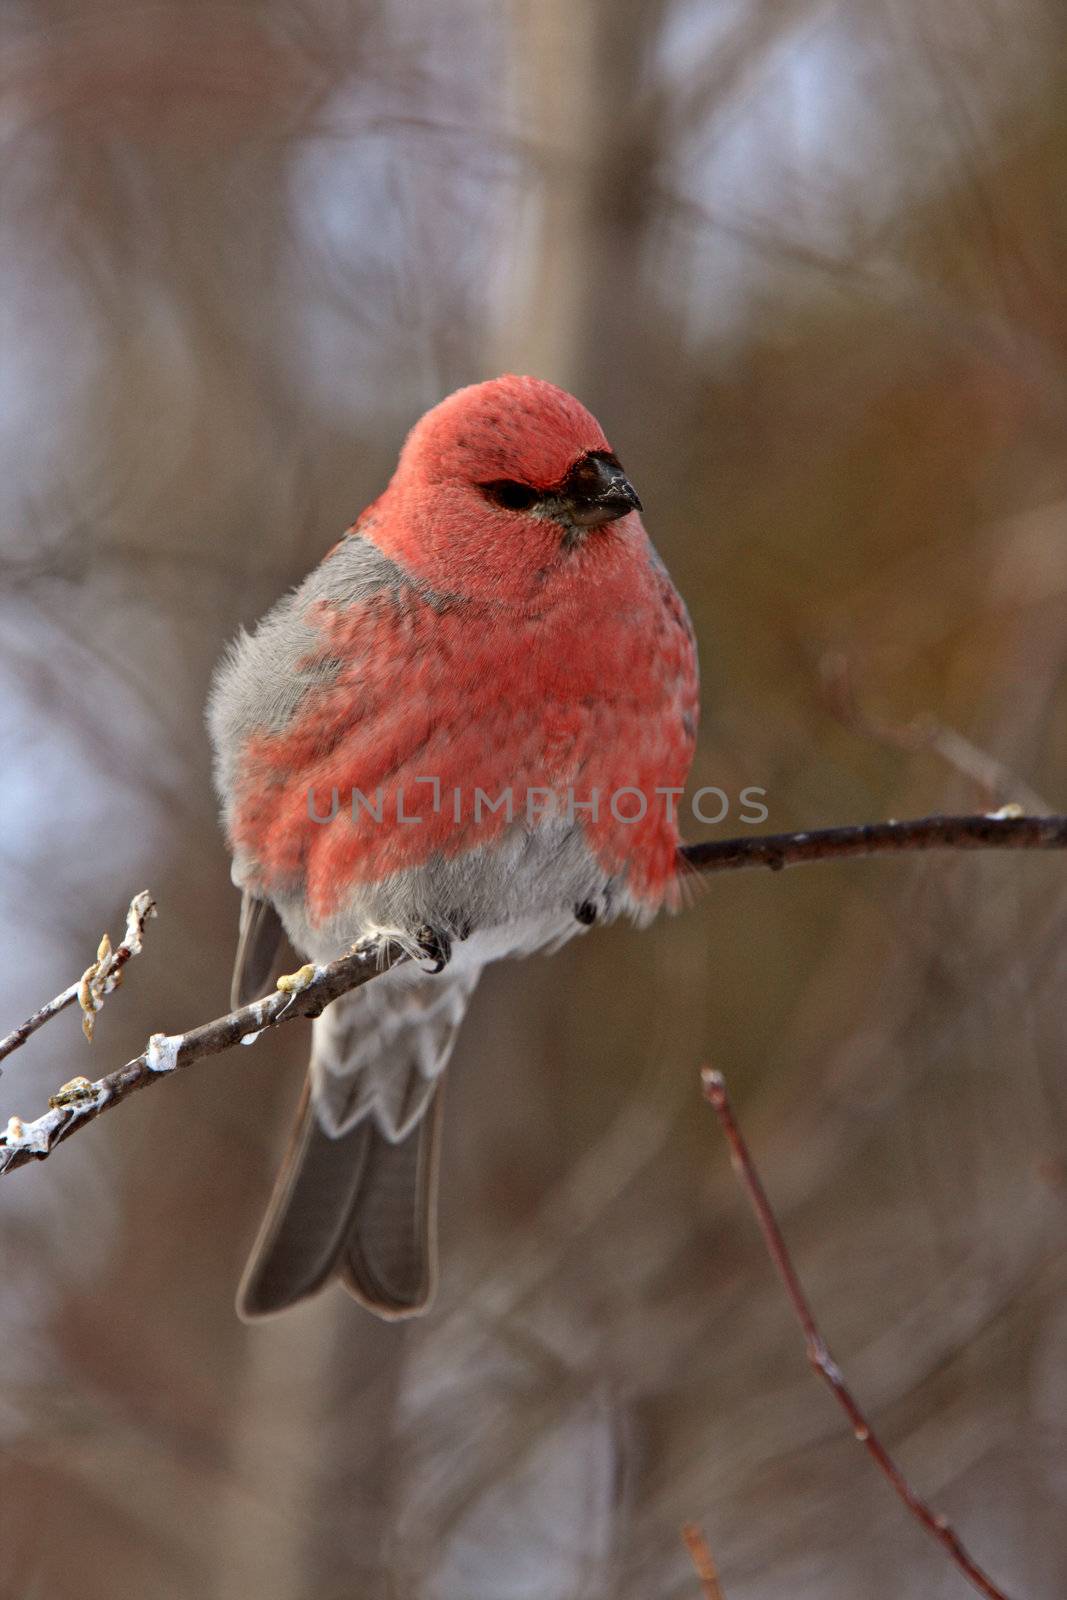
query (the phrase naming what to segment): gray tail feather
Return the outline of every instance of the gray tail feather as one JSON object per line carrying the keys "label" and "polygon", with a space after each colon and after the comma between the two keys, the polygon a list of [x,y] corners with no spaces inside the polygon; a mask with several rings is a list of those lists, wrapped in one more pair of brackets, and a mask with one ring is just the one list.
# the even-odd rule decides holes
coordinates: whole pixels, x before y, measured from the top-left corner
{"label": "gray tail feather", "polygon": [[425,1310],[432,1297],[436,1276],[436,1183],[444,1081],[439,1081],[423,1116],[407,1136],[397,1144],[387,1141],[367,1116],[339,1138],[331,1138],[321,1129],[306,1085],[293,1135],[262,1227],[238,1291],[237,1309],[248,1321],[278,1312],[316,1292],[335,1275],[365,1307],[388,1320],[413,1316]]}

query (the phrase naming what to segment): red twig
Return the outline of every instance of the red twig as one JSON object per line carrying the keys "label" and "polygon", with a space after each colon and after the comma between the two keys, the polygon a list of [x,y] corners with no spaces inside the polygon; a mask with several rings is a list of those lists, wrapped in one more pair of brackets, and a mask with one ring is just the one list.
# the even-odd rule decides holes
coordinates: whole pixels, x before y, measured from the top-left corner
{"label": "red twig", "polygon": [[704,1600],[725,1600],[714,1559],[703,1533],[697,1525],[686,1522],[681,1529],[681,1536],[687,1548],[696,1573],[700,1581]]}
{"label": "red twig", "polygon": [[989,1600],[1009,1600],[1004,1591],[976,1564],[943,1514],[934,1511],[909,1483],[872,1428],[871,1424],[850,1391],[819,1330],[795,1270],[783,1236],[730,1103],[722,1075],[706,1066],[701,1075],[704,1095],[716,1113],[730,1146],[733,1166],[749,1198],[775,1268],[780,1277],[806,1341],[809,1364],[831,1390],[848,1418],[856,1439],[864,1445],[909,1511],[941,1545],[975,1588]]}

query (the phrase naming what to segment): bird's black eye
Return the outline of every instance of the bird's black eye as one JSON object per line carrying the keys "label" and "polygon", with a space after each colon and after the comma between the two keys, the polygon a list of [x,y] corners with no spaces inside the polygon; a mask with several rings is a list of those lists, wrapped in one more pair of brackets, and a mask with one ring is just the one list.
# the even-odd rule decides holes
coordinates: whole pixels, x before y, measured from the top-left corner
{"label": "bird's black eye", "polygon": [[538,491],[519,481],[503,479],[483,483],[478,486],[488,499],[505,509],[519,511],[530,509],[540,498]]}

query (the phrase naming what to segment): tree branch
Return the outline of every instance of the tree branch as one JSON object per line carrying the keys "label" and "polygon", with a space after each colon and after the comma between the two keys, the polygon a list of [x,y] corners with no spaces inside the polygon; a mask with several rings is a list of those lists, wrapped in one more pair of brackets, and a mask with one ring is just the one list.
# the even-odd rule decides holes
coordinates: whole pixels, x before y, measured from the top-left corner
{"label": "tree branch", "polygon": [[333,1000],[409,957],[400,947],[368,944],[325,966],[308,965],[282,980],[274,994],[180,1035],[153,1034],[145,1051],[121,1068],[94,1082],[77,1077],[49,1099],[50,1110],[30,1123],[13,1116],[0,1140],[0,1176],[34,1160],[43,1160],[71,1134],[149,1084],[200,1059],[228,1050],[239,1043],[252,1042],[262,1030],[294,1019],[317,1015]]}
{"label": "tree branch", "polygon": [[818,1376],[828,1385],[848,1419],[855,1438],[864,1445],[892,1487],[918,1522],[942,1545],[958,1568],[987,1600],[1008,1600],[1005,1594],[973,1560],[944,1515],[935,1511],[911,1486],[874,1431],[837,1366],[816,1323],[750,1151],[734,1115],[722,1075],[705,1066],[701,1073],[704,1095],[716,1113],[729,1144],[734,1168],[752,1206],[773,1264],[779,1276],[806,1341],[808,1361]]}
{"label": "tree branch", "polygon": [[124,940],[113,950],[107,933],[102,936],[95,961],[78,980],[35,1012],[0,1041],[0,1061],[23,1045],[42,1026],[76,1001],[83,1006],[83,1030],[91,1041],[95,1014],[101,1009],[104,998],[120,985],[124,967],[131,957],[141,953],[146,921],[156,915],[155,901],[147,891],[141,891],[129,904]]}
{"label": "tree branch", "polygon": [[1005,807],[1002,812],[973,816],[933,816],[910,821],[867,824],[791,834],[754,835],[749,838],[703,842],[683,847],[681,854],[688,867],[700,874],[762,866],[773,870],[817,861],[936,850],[1025,849],[1038,850],[1067,849],[1067,815],[1036,817],[1021,815],[1016,807]]}
{"label": "tree branch", "polygon": [[681,1535],[688,1551],[696,1574],[700,1581],[703,1600],[725,1600],[716,1565],[709,1546],[700,1528],[695,1524],[688,1522],[681,1527]]}
{"label": "tree branch", "polygon": [[[78,1077],[51,1096],[49,1112],[29,1123],[13,1116],[0,1140],[0,1175],[47,1156],[72,1133],[149,1084],[206,1056],[220,1053],[268,1028],[300,1016],[314,1016],[333,1000],[408,957],[397,947],[359,949],[324,967],[306,966],[280,992],[178,1036],[154,1035],[145,1051],[120,1069],[96,1081]],[[763,866],[774,870],[815,861],[932,850],[1023,849],[1067,849],[1067,816],[1029,817],[1008,807],[991,815],[928,818],[698,843],[683,847],[680,855],[688,872],[701,874]],[[76,983],[26,1021],[2,1042],[0,1052],[16,1048],[48,1019],[79,997]],[[119,969],[135,950],[124,945],[110,955]],[[82,981],[83,986],[95,970],[91,968]]]}

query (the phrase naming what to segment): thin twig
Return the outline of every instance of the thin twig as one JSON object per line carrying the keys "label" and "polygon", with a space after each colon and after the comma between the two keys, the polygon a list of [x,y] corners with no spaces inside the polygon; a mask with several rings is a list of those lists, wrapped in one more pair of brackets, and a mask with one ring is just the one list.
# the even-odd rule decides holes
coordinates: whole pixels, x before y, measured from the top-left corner
{"label": "thin twig", "polygon": [[706,1066],[701,1075],[704,1095],[716,1113],[730,1147],[733,1166],[753,1208],[772,1262],[781,1280],[806,1341],[808,1362],[821,1379],[828,1385],[848,1419],[856,1439],[864,1445],[909,1511],[948,1553],[953,1562],[987,1600],[1008,1600],[1004,1591],[976,1564],[943,1514],[936,1512],[912,1487],[877,1436],[868,1419],[850,1391],[821,1334],[799,1280],[783,1236],[745,1140],[733,1112],[722,1075]]}
{"label": "thin twig", "polygon": [[48,1112],[29,1123],[13,1116],[0,1140],[0,1175],[35,1160],[43,1160],[72,1133],[149,1084],[206,1056],[221,1053],[269,1028],[299,1017],[316,1016],[333,1000],[408,957],[399,947],[372,946],[354,951],[327,966],[305,966],[272,995],[180,1035],[154,1034],[144,1052],[116,1071],[96,1081],[76,1078],[51,1097]]}
{"label": "thin twig", "polygon": [[96,960],[77,981],[35,1012],[0,1041],[0,1061],[19,1048],[42,1026],[79,999],[83,1007],[83,1023],[88,1039],[92,1037],[91,1020],[101,1007],[104,997],[120,984],[123,969],[132,956],[141,953],[146,921],[156,914],[155,901],[146,890],[133,897],[128,910],[125,935],[118,947],[112,950],[106,932],[101,940]]}
{"label": "thin twig", "polygon": [[[73,1131],[172,1070],[226,1050],[263,1029],[298,1016],[313,1015],[336,998],[403,959],[403,952],[390,946],[389,953],[352,953],[325,967],[305,967],[306,985],[300,992],[279,993],[178,1036],[153,1035],[160,1047],[149,1049],[117,1071],[98,1080],[76,1079],[51,1098],[49,1112],[29,1124],[12,1117],[6,1135],[0,1135],[0,1174],[45,1157]],[[942,817],[835,828],[792,834],[764,835],[685,846],[679,854],[686,870],[700,874],[762,866],[775,870],[814,861],[940,849],[1067,849],[1067,816],[1023,817],[1008,809],[989,816]],[[74,985],[9,1036],[19,1042],[78,996]]]}
{"label": "thin twig", "polygon": [[850,661],[839,652],[828,652],[819,663],[826,698],[833,713],[845,727],[877,743],[906,752],[931,751],[961,775],[976,785],[982,798],[991,806],[1010,797],[1029,813],[1042,813],[1050,810],[1045,800],[1004,763],[931,714],[923,713],[904,724],[882,721],[863,709],[855,690]]}
{"label": "thin twig", "polygon": [[686,1522],[681,1529],[681,1536],[687,1548],[696,1573],[701,1583],[703,1600],[725,1600],[714,1558],[701,1529],[695,1524]]}
{"label": "thin twig", "polygon": [[708,841],[683,847],[682,858],[692,870],[702,873],[763,866],[773,870],[817,861],[935,850],[1025,849],[1038,850],[1067,848],[1067,816],[1019,816],[1017,808],[1005,807],[1003,812],[972,816],[933,816],[915,820],[840,827],[791,834],[761,835],[723,841]]}

